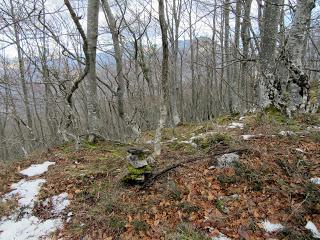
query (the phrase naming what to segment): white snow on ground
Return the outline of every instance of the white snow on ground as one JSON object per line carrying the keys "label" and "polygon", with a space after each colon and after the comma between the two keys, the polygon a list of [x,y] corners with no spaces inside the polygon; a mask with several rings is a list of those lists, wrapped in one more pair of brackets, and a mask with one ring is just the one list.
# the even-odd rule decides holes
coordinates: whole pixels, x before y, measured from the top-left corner
{"label": "white snow on ground", "polygon": [[[59,195],[51,197],[52,207],[52,212],[57,217],[46,220],[39,219],[38,217],[32,215],[32,210],[40,190],[42,184],[46,182],[45,179],[28,180],[23,179],[17,183],[12,184],[11,187],[12,191],[5,195],[3,199],[9,199],[15,197],[18,199],[18,207],[15,212],[11,216],[0,219],[0,240],[37,240],[42,239],[50,234],[63,227],[63,221],[61,217],[62,213],[69,204],[68,195],[66,192]],[[54,162],[46,162],[43,164],[34,165],[20,172],[27,176],[33,176],[42,174],[48,170],[48,166],[55,164]],[[68,215],[70,221],[71,216]]]}
{"label": "white snow on ground", "polygon": [[313,235],[314,238],[319,239],[320,239],[320,233],[319,231],[313,222],[309,221],[308,221],[305,227],[307,229],[311,231]]}
{"label": "white snow on ground", "polygon": [[255,135],[242,135],[243,140],[249,140],[255,137]]}
{"label": "white snow on ground", "polygon": [[[247,134],[249,135],[243,135],[241,136],[243,140],[247,141],[253,138],[257,138],[265,136],[263,134],[253,135]],[[271,135],[270,135],[271,137],[273,136]]]}
{"label": "white snow on ground", "polygon": [[188,140],[190,141],[180,141],[180,143],[189,144],[194,147],[197,147],[197,144],[193,143],[192,140]]}
{"label": "white snow on ground", "polygon": [[316,178],[311,178],[310,181],[311,182],[315,184],[320,185],[320,178],[314,177]]}
{"label": "white snow on ground", "polygon": [[262,222],[262,225],[264,229],[266,232],[270,233],[282,230],[285,228],[282,224],[276,223],[278,224],[271,223],[270,221],[266,220]]}
{"label": "white snow on ground", "polygon": [[201,133],[197,135],[191,137],[190,140],[193,141],[198,139],[202,139],[208,137],[208,136],[212,136],[218,133],[214,131],[210,131],[210,132]]}
{"label": "white snow on ground", "polygon": [[44,173],[47,171],[48,171],[48,167],[55,164],[55,162],[45,161],[47,162],[45,162],[41,164],[34,164],[30,166],[30,167],[21,171],[20,172],[20,173],[29,177],[30,177],[43,174]]}
{"label": "white snow on ground", "polygon": [[296,134],[292,131],[281,131],[280,130],[279,135],[286,136],[291,136]]}
{"label": "white snow on ground", "polygon": [[301,153],[305,153],[305,151],[299,148],[295,148],[296,151]]}
{"label": "white snow on ground", "polygon": [[225,235],[221,233],[219,233],[219,235],[215,237],[212,237],[212,240],[232,240],[229,238]]}
{"label": "white snow on ground", "polygon": [[233,123],[230,123],[227,127],[227,128],[232,129],[238,128],[243,129],[244,125],[243,123],[231,122]]}
{"label": "white snow on ground", "polygon": [[54,196],[50,199],[52,199],[52,204],[53,208],[52,212],[55,214],[61,214],[64,210],[70,203],[70,201],[68,199],[68,194],[66,193],[61,193],[60,195]]}
{"label": "white snow on ground", "polygon": [[21,219],[17,221],[13,218],[10,218],[0,221],[0,240],[35,240],[40,239],[44,236],[46,236],[52,233],[63,226],[62,220],[58,218],[56,219],[51,219],[44,221],[42,221],[38,218],[34,216],[26,216]]}
{"label": "white snow on ground", "polygon": [[311,126],[307,127],[307,130],[312,131],[320,131],[320,126]]}
{"label": "white snow on ground", "polygon": [[34,205],[35,199],[39,192],[42,185],[45,181],[44,179],[40,179],[25,181],[27,180],[23,179],[17,183],[15,183],[11,185],[11,189],[13,189],[14,190],[5,195],[5,199],[11,198],[17,195],[19,196],[19,198],[18,202],[20,207],[25,207],[32,208]]}

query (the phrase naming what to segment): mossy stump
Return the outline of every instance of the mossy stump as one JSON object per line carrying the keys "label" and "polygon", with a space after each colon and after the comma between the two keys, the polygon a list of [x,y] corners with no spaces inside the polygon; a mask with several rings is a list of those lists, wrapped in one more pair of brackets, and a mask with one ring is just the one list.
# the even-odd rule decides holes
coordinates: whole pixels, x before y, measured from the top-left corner
{"label": "mossy stump", "polygon": [[151,175],[152,171],[152,169],[147,160],[149,154],[149,150],[147,150],[136,148],[131,148],[126,151],[130,154],[127,157],[128,162],[128,166],[127,168],[128,172],[124,178],[123,177],[123,182],[129,184],[141,184]]}

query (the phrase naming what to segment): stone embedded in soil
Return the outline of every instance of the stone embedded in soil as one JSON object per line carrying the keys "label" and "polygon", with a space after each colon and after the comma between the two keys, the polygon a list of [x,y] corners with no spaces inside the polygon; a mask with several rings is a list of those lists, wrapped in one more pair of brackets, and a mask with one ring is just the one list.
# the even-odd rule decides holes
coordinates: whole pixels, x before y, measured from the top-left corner
{"label": "stone embedded in soil", "polygon": [[127,158],[127,159],[129,163],[130,164],[135,168],[141,168],[148,165],[147,161],[145,159],[141,159],[137,156],[135,155],[129,155]]}
{"label": "stone embedded in soil", "polygon": [[234,153],[229,153],[220,156],[216,158],[213,164],[213,166],[215,166],[219,168],[226,167],[230,167],[234,166],[235,163],[239,162],[240,158],[238,154]]}

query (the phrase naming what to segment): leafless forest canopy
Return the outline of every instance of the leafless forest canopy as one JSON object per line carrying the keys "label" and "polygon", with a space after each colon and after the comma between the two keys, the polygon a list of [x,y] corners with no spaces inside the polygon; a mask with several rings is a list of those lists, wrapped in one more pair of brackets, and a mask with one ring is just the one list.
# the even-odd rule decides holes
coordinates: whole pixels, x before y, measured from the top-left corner
{"label": "leafless forest canopy", "polygon": [[155,130],[155,153],[160,153],[161,130],[166,126],[176,126],[184,122],[197,122],[209,120],[223,114],[241,114],[247,111],[275,108],[290,116],[298,112],[314,112],[318,110],[320,98],[319,77],[320,46],[319,23],[319,2],[311,0],[101,0],[2,0],[0,8],[0,159],[5,161],[30,154],[34,149],[44,149],[68,141],[74,142],[77,148],[82,140],[94,141],[99,138],[125,141],[138,140],[142,130]]}

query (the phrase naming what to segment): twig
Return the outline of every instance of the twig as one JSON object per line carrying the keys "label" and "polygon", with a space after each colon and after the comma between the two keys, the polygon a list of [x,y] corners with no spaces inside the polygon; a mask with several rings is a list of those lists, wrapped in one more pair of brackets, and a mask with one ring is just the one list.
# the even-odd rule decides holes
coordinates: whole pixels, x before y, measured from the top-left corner
{"label": "twig", "polygon": [[203,159],[207,157],[210,157],[211,159],[217,156],[230,153],[239,152],[246,152],[251,150],[247,148],[242,148],[238,149],[235,149],[222,152],[219,152],[212,155],[207,156],[205,155],[198,156],[193,158],[182,161],[171,166],[155,174],[150,178],[146,180],[142,186],[140,188],[141,191],[149,186],[157,179],[161,176],[170,171],[174,169],[179,167],[183,167],[185,164],[198,161]]}

